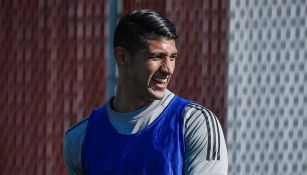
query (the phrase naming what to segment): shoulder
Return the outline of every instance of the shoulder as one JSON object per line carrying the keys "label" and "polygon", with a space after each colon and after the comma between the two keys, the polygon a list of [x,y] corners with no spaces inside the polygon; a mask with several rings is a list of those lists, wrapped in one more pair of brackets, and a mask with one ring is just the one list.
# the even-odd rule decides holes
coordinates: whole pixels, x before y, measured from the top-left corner
{"label": "shoulder", "polygon": [[[187,104],[185,108],[183,113],[184,117],[184,132],[188,141],[190,141],[194,139],[198,140],[201,136],[204,142],[209,143],[207,144],[215,143],[220,141],[221,137],[224,137],[222,129],[219,121],[215,114],[213,112],[199,104],[198,104],[194,102]],[[211,150],[215,151],[216,147]],[[216,145],[211,145],[214,146],[218,146],[218,144]],[[210,158],[208,157],[208,159],[212,159]]]}
{"label": "shoulder", "polygon": [[76,125],[74,125],[66,131],[64,138],[65,140],[69,140],[71,142],[78,142],[79,139],[79,142],[82,140],[85,134],[87,126],[88,121],[88,117],[75,124]]}
{"label": "shoulder", "polygon": [[[219,120],[213,112],[199,104],[194,102],[187,104],[184,110],[184,132],[187,143],[198,141],[202,141],[203,145],[208,145],[208,151],[206,156],[208,161],[220,158],[216,154],[220,148],[221,141],[224,137],[222,129]],[[192,144],[193,149],[197,144]]]}
{"label": "shoulder", "polygon": [[184,128],[185,150],[186,161],[185,162],[185,171],[189,174],[227,174],[228,164],[226,145],[222,129],[218,120],[214,113],[208,109],[194,102],[187,104],[184,110]]}
{"label": "shoulder", "polygon": [[184,120],[186,125],[194,123],[197,121],[197,123],[201,122],[199,123],[205,122],[207,125],[207,127],[217,127],[218,124],[219,126],[219,122],[216,116],[213,112],[201,105],[195,102],[190,102],[192,103],[187,104],[184,110]]}
{"label": "shoulder", "polygon": [[82,146],[86,131],[88,120],[88,118],[86,118],[76,124],[66,131],[64,138],[63,153],[64,151],[64,160],[68,170],[69,174],[83,174],[82,170],[81,159],[81,152]]}
{"label": "shoulder", "polygon": [[186,105],[185,110],[187,112],[191,112],[193,113],[198,112],[205,113],[207,115],[214,115],[210,110],[199,104],[193,101],[192,101]]}

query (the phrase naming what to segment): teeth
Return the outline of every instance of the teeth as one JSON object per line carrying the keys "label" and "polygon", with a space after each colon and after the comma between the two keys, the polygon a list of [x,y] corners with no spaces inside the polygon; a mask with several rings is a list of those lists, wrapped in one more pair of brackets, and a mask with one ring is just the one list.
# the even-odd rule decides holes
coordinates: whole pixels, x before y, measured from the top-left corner
{"label": "teeth", "polygon": [[155,77],[154,80],[159,82],[166,83],[167,79],[163,78]]}

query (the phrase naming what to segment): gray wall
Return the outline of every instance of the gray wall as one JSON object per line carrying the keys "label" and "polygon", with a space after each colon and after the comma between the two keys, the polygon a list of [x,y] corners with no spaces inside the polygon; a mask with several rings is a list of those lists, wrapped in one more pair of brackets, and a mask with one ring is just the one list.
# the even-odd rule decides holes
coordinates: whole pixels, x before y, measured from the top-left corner
{"label": "gray wall", "polygon": [[230,25],[229,64],[228,115],[228,136],[227,140],[229,153],[229,174],[266,174],[282,174],[287,175],[302,174],[307,171],[307,44],[307,29],[306,24],[307,4],[305,0],[290,1],[284,0],[233,0],[230,4]]}

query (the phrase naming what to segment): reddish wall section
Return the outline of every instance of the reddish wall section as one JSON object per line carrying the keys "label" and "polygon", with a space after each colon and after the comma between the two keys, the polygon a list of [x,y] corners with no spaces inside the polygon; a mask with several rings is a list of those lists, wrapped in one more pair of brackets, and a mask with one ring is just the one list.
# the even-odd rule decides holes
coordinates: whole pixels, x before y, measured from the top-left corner
{"label": "reddish wall section", "polygon": [[1,130],[0,135],[0,147],[1,151],[0,156],[0,170],[1,174],[20,174],[24,172],[31,174],[46,172],[46,163],[47,159],[46,152],[46,134],[47,118],[46,114],[47,106],[47,71],[46,67],[48,62],[45,57],[46,51],[43,38],[45,38],[44,27],[42,23],[44,17],[40,4],[34,3],[17,3],[17,1],[2,1],[0,7],[0,18],[1,24],[0,31],[0,89],[1,87],[0,96],[0,126]]}
{"label": "reddish wall section", "polygon": [[105,44],[107,36],[105,21],[108,14],[108,6],[104,0],[88,1],[36,1],[24,2],[4,0],[0,2],[0,85],[0,130],[0,150],[0,174],[64,174],[66,171],[64,166],[62,148],[63,134],[68,128],[88,114],[94,107],[101,106],[104,102],[105,94],[106,70],[105,72],[106,49]]}
{"label": "reddish wall section", "polygon": [[161,14],[166,15],[166,1],[168,0],[155,0],[157,1],[149,0],[123,0],[123,14],[125,14],[133,10],[138,9],[145,9],[145,8],[154,10],[160,13]]}
{"label": "reddish wall section", "polygon": [[227,71],[228,63],[227,54],[228,32],[228,1],[224,0],[207,0],[203,1],[197,0],[188,1],[168,0],[153,1],[149,0],[136,1],[128,0],[123,0],[123,14],[127,13],[131,10],[137,8],[147,8],[155,10],[167,16],[176,26],[178,31],[179,37],[177,41],[177,48],[179,52],[179,56],[176,62],[176,71],[169,88],[176,93],[184,97],[192,99],[212,110],[218,116],[226,135],[226,112],[227,108],[226,104],[227,96]]}
{"label": "reddish wall section", "polygon": [[176,69],[177,69],[171,87],[176,92],[192,99],[202,104],[214,112],[218,116],[226,134],[226,118],[227,81],[227,58],[228,12],[228,5],[226,0],[189,1],[182,1],[182,3],[178,3],[174,0],[170,1],[167,1],[167,13],[178,28],[179,37],[177,46],[179,51],[179,56]]}

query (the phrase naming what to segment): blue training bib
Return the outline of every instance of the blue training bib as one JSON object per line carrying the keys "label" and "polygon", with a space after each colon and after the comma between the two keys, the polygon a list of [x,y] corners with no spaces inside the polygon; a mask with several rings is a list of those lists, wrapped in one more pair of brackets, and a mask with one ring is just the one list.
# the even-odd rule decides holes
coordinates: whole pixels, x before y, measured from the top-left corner
{"label": "blue training bib", "polygon": [[183,173],[184,153],[183,119],[183,112],[184,108],[189,102],[188,100],[175,96],[172,100],[159,116],[148,126],[139,132],[134,134],[126,135],[118,133],[109,121],[105,105],[101,108],[94,110],[89,118],[85,137],[82,149],[82,166],[85,174],[116,174],[120,175],[124,174],[139,175],[163,174],[167,175]]}

